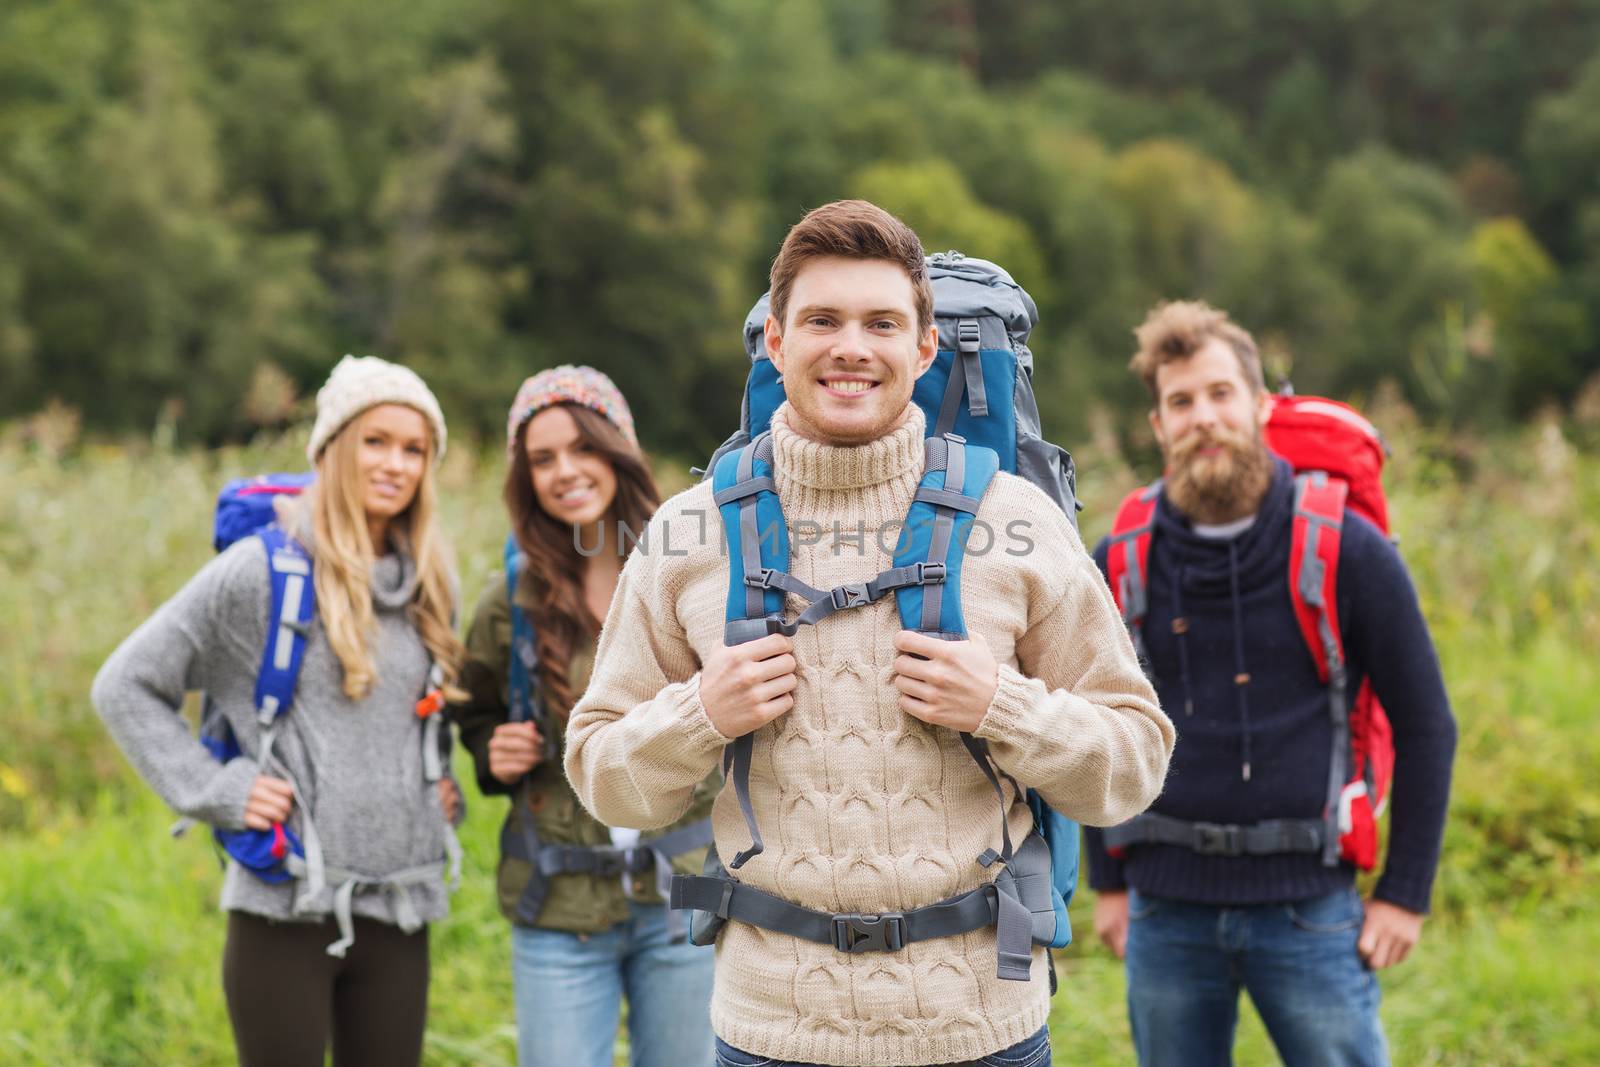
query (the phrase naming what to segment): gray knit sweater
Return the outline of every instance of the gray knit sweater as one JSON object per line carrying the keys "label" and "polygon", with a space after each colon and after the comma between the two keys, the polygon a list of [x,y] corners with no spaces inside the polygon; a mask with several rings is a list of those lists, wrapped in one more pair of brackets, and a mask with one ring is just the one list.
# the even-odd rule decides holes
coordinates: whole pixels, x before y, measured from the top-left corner
{"label": "gray knit sweater", "polygon": [[[260,769],[252,757],[261,743],[252,698],[270,616],[270,582],[264,546],[250,536],[215,558],[119,646],[99,672],[92,690],[93,703],[133,766],[178,813],[227,829],[242,829],[245,801]],[[312,624],[293,705],[277,725],[272,774],[291,777],[307,800],[328,865],[376,877],[443,859],[446,828],[436,789],[423,779],[421,720],[413,713],[431,661],[404,609],[416,593],[416,572],[410,557],[397,553],[378,559],[371,574],[377,633],[374,649],[375,683],[366,698],[351,702],[342,691],[342,669],[319,623]],[[311,900],[296,901],[302,883],[266,884],[230,861],[221,894],[221,907],[278,919],[321,919],[332,910],[332,887]],[[246,754],[224,765],[216,762],[193,735],[179,711],[187,690],[203,690],[218,704]],[[436,921],[448,912],[443,878],[404,889],[422,921]],[[392,923],[399,921],[388,891],[358,892],[353,914]],[[299,832],[305,815],[297,803],[289,827]]]}

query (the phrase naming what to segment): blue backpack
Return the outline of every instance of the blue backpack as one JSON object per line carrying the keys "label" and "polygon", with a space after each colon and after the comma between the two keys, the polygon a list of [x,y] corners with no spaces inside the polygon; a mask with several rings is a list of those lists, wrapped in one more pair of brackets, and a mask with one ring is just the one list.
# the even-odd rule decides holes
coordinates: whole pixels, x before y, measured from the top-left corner
{"label": "blue backpack", "polygon": [[[269,633],[256,681],[254,700],[264,741],[257,762],[265,769],[276,723],[291,707],[306,645],[306,633],[316,609],[310,555],[276,523],[275,500],[285,496],[297,496],[312,482],[313,474],[271,474],[231,481],[220,492],[215,513],[213,545],[218,553],[247,536],[260,536],[266,550],[271,581],[271,617],[279,623]],[[279,823],[270,830],[212,830],[222,851],[262,881],[275,884],[290,880],[289,856],[304,858],[307,850],[298,835]],[[201,714],[200,739],[215,759],[224,764],[243,753],[228,723],[207,696]]]}
{"label": "blue backpack", "polygon": [[[1016,473],[1043,489],[1075,524],[1074,469],[1069,454],[1041,437],[1027,338],[1038,319],[1033,300],[1000,266],[951,251],[928,257],[939,340],[937,359],[915,384],[912,400],[923,409],[928,429],[925,470],[888,569],[871,580],[823,591],[790,576],[788,531],[773,478],[770,419],[786,395],[763,342],[770,296],[762,296],[745,321],[745,346],[752,363],[738,430],[715,452],[708,470],[727,537],[730,571],[724,642],[735,645],[777,632],[793,635],[799,627],[894,594],[904,628],[955,641],[966,638],[959,586],[965,545],[982,497],[998,470]],[[674,878],[671,905],[696,910],[691,939],[708,944],[729,918],[826,944],[845,952],[896,951],[909,942],[996,927],[999,978],[1028,981],[1032,944],[1063,948],[1072,938],[1067,912],[1078,878],[1079,828],[997,767],[983,741],[963,732],[961,741],[1000,798],[1003,848],[976,858],[986,869],[1001,861],[996,880],[951,900],[901,914],[833,914],[812,911],[739,882],[730,875],[764,848],[748,793],[753,734],[736,739],[724,750],[724,773],[733,783],[752,841],[724,867],[712,851],[704,876]],[[1003,782],[1034,811],[1034,830],[1014,849],[1004,815],[1009,809]],[[782,615],[786,593],[801,595],[809,605],[792,623]]]}

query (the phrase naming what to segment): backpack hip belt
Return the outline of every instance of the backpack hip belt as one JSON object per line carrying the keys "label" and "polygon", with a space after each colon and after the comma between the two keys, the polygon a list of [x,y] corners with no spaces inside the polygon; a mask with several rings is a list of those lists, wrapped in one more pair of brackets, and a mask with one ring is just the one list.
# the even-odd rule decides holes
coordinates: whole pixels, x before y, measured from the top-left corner
{"label": "backpack hip belt", "polygon": [[1264,855],[1300,852],[1321,854],[1325,835],[1322,821],[1289,819],[1269,820],[1247,825],[1192,822],[1148,812],[1124,824],[1107,828],[1102,832],[1105,845],[1115,855],[1132,845],[1153,844],[1177,845],[1207,855]]}
{"label": "backpack hip belt", "polygon": [[[404,933],[412,933],[424,926],[408,891],[411,887],[443,881],[452,892],[459,888],[463,853],[456,834],[447,824],[445,842],[447,860],[402,869],[383,876],[372,876],[324,864],[321,876],[334,887],[332,913],[341,937],[325,949],[328,955],[342,959],[354,941],[353,901],[356,893],[364,891],[383,891],[388,893],[396,916],[396,924]],[[306,913],[306,905],[320,890],[312,891],[307,862],[300,857],[291,855],[285,864],[293,877],[307,879],[306,891],[296,905],[296,912]]]}
{"label": "backpack hip belt", "polygon": [[[676,876],[672,882],[670,906],[675,909],[693,909],[725,921],[731,919],[831,947],[842,952],[899,951],[914,942],[960,935],[991,927],[997,928],[1000,977],[1027,981],[1031,962],[1033,915],[1049,911],[1048,870],[1038,866],[1040,858],[1047,866],[1050,855],[1039,838],[1040,847],[1027,849],[1029,856],[1020,866],[1035,868],[1025,874],[1018,870],[1003,871],[1000,878],[941,902],[906,911],[875,913],[829,913],[803,907],[726,876]],[[1013,915],[1017,921],[1001,923],[1001,914]],[[1025,891],[1014,884],[1020,881],[1030,888]],[[1043,888],[1043,901],[1034,898]]]}
{"label": "backpack hip belt", "polygon": [[[709,817],[654,837],[643,838],[631,847],[600,845],[545,844],[539,837],[532,814],[520,799],[526,795],[525,789],[518,791],[519,807],[515,817],[521,833],[513,832],[510,818],[502,830],[501,849],[505,856],[529,863],[533,871],[517,902],[516,915],[519,923],[534,926],[550,889],[549,879],[556,876],[578,874],[621,878],[625,894],[633,895],[635,878],[652,872],[655,890],[664,902],[669,899],[673,857],[712,845],[713,835]],[[668,934],[673,940],[685,935],[681,917],[668,911]]]}

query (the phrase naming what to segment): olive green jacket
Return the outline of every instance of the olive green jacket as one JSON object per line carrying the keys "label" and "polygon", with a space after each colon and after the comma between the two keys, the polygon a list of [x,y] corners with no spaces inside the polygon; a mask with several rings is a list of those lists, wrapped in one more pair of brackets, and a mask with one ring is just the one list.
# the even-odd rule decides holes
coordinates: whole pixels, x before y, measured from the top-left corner
{"label": "olive green jacket", "polygon": [[[532,817],[541,843],[610,846],[610,830],[580,804],[564,773],[561,754],[536,766],[528,775],[525,791],[497,780],[489,771],[488,746],[496,727],[509,721],[509,666],[511,651],[511,621],[504,573],[494,574],[478,600],[466,640],[467,659],[460,678],[469,699],[450,706],[464,747],[471,753],[481,793],[512,797],[506,832],[520,834],[519,819]],[[580,873],[554,876],[536,922],[537,927],[581,933],[599,932],[629,918],[629,899],[642,903],[663,903],[651,877],[635,878],[630,899],[620,878]],[[501,912],[515,922],[517,905],[532,872],[529,863],[501,854],[497,875],[497,890]],[[714,773],[699,787],[685,816],[666,830],[647,832],[646,839],[708,817],[721,777]],[[596,646],[592,641],[577,651],[569,670],[575,695],[587,688]],[[675,872],[700,874],[706,851],[702,848],[672,858]],[[516,593],[525,611],[531,602],[529,580],[524,574]],[[564,750],[564,716],[549,726],[559,750]]]}

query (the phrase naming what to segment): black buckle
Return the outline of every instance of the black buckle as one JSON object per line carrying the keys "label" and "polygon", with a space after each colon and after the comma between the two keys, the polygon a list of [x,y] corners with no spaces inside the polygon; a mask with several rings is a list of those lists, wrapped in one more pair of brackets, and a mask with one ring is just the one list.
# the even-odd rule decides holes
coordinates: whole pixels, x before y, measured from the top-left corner
{"label": "black buckle", "polygon": [[853,953],[868,951],[898,951],[904,947],[904,915],[899,913],[870,914],[851,913],[832,916],[834,945],[839,951]]}
{"label": "black buckle", "polygon": [[600,848],[593,850],[594,861],[592,874],[602,877],[617,877],[630,874],[639,874],[653,866],[654,857],[650,850],[630,847],[621,849],[611,848]]}
{"label": "black buckle", "polygon": [[1241,827],[1234,825],[1226,825],[1207,823],[1196,823],[1193,828],[1196,836],[1193,850],[1199,854],[1236,856],[1242,854],[1242,842]]}
{"label": "black buckle", "polygon": [[868,583],[852,583],[836,587],[829,592],[833,605],[836,610],[865,606],[873,602],[873,598]]}
{"label": "black buckle", "polygon": [[959,350],[962,354],[975,353],[979,350],[981,335],[978,322],[971,320],[963,320],[958,323],[957,332]]}
{"label": "black buckle", "polygon": [[943,562],[926,562],[915,565],[918,584],[940,584],[947,581],[947,565]]}
{"label": "black buckle", "polygon": [[625,855],[622,851],[602,850],[596,850],[594,854],[593,871],[594,875],[607,878],[619,876],[627,870],[627,864]]}
{"label": "black buckle", "polygon": [[747,586],[764,590],[775,588],[772,583],[772,578],[777,572],[771,568],[761,568],[758,572],[745,575],[743,583]]}

